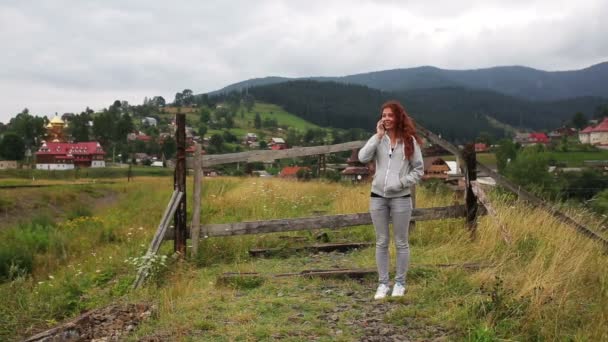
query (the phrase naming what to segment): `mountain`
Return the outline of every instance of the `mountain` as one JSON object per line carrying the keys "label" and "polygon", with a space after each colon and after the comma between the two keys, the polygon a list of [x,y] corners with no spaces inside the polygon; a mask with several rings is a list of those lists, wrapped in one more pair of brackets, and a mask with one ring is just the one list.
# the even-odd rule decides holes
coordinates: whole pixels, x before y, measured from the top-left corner
{"label": "mountain", "polygon": [[296,79],[280,77],[271,77],[252,79],[231,85],[209,94],[223,93],[255,86],[273,84],[293,80],[305,80],[328,81],[351,84],[356,84],[387,91],[404,91],[416,89],[455,87],[460,87],[484,90],[491,90],[498,93],[536,101],[554,101],[587,96],[603,97],[608,98],[608,61],[579,70],[549,72],[521,66],[508,66],[469,70],[450,70],[427,66],[413,68],[388,70],[337,77],[309,77]]}
{"label": "mountain", "polygon": [[594,97],[585,97],[556,101],[531,101],[486,90],[478,90],[460,87],[429,88],[390,92],[359,85],[334,82],[321,82],[310,80],[298,80],[248,88],[249,92],[258,100],[276,104],[306,120],[322,126],[345,128],[363,128],[372,130],[379,117],[379,107],[384,101],[394,98],[400,100],[405,106],[409,114],[428,128],[455,142],[464,142],[476,138],[482,130],[498,137],[505,135],[503,130],[496,127],[487,120],[488,116],[512,126],[534,129],[553,129],[570,120],[577,110],[591,115],[597,106],[608,103],[606,99]]}

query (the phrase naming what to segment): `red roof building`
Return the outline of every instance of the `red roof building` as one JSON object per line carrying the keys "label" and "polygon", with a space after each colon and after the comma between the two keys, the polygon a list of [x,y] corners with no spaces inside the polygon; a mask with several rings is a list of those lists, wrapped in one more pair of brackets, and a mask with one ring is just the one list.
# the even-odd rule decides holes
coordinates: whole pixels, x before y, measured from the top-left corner
{"label": "red roof building", "polygon": [[310,171],[310,168],[306,167],[294,166],[290,166],[292,167],[286,167],[282,169],[279,175],[280,177],[285,178],[296,178],[297,176],[297,172],[303,169],[304,170]]}
{"label": "red roof building", "polygon": [[35,153],[36,159],[36,168],[43,170],[62,170],[73,169],[76,167],[105,167],[105,163],[104,159],[105,153],[98,142],[83,142],[77,143],[55,142],[44,142],[39,150]]}
{"label": "red roof building", "polygon": [[601,147],[608,147],[608,118],[604,118],[604,120],[594,127],[590,126],[579,132],[579,139],[581,143],[594,145]]}
{"label": "red roof building", "polygon": [[529,134],[528,139],[529,144],[548,144],[549,140],[548,136],[544,133],[540,132],[533,132]]}
{"label": "red roof building", "polygon": [[475,143],[475,152],[484,152],[488,151],[489,148],[488,147],[485,143]]}

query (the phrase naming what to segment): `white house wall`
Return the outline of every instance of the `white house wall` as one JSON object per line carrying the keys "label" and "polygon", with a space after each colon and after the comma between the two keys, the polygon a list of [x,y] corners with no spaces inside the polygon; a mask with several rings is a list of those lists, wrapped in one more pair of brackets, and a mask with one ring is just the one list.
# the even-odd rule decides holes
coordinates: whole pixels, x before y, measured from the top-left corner
{"label": "white house wall", "polygon": [[590,135],[590,141],[589,143],[593,145],[598,144],[608,144],[608,132],[591,132]]}
{"label": "white house wall", "polygon": [[101,168],[105,167],[105,161],[101,160],[93,160],[91,166],[91,168]]}
{"label": "white house wall", "polygon": [[36,169],[43,170],[69,170],[74,169],[74,165],[72,164],[36,164]]}

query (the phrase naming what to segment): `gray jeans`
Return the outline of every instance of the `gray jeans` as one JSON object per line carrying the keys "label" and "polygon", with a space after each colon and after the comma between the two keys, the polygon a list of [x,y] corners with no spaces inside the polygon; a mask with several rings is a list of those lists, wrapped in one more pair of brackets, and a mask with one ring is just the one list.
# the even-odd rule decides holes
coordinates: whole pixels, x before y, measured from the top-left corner
{"label": "gray jeans", "polygon": [[409,244],[408,240],[409,226],[412,210],[411,197],[389,198],[371,197],[370,204],[370,212],[376,235],[376,260],[380,283],[388,285],[389,281],[389,250],[388,250],[390,238],[389,233],[389,217],[392,218],[394,235],[397,255],[397,260],[395,281],[404,285],[407,271],[409,264]]}

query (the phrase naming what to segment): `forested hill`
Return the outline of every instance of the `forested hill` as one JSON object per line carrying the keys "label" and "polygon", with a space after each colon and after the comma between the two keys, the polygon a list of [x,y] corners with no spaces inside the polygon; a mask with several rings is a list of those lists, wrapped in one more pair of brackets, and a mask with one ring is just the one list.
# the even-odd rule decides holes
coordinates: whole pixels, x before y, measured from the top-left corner
{"label": "forested hill", "polygon": [[452,87],[433,89],[420,89],[397,92],[386,92],[358,85],[307,80],[300,80],[254,87],[248,90],[257,100],[281,105],[288,111],[318,125],[345,128],[357,128],[372,129],[379,116],[379,107],[384,101],[394,98],[403,102],[407,110],[416,120],[453,141],[462,142],[473,139],[484,131],[498,137],[504,135],[502,129],[493,127],[485,116],[489,116],[513,126],[520,126],[531,129],[554,129],[569,119],[578,111],[592,113],[598,105],[605,103],[605,99],[588,97],[554,102],[535,102],[523,100],[489,91]]}
{"label": "forested hill", "polygon": [[[586,96],[595,96],[608,98],[608,61],[579,70],[565,71],[544,71],[526,67],[516,66],[495,67],[471,70],[448,70],[429,66],[412,68],[388,70],[358,74],[340,77],[317,77],[303,78],[298,80],[332,81],[341,83],[362,85],[386,91],[403,91],[417,89],[456,87],[491,90],[503,94],[530,100],[543,101],[553,101]],[[211,94],[233,91],[255,86],[284,82],[291,79],[281,77],[267,77],[243,81],[226,87]]]}

